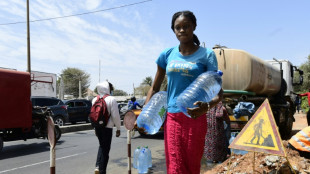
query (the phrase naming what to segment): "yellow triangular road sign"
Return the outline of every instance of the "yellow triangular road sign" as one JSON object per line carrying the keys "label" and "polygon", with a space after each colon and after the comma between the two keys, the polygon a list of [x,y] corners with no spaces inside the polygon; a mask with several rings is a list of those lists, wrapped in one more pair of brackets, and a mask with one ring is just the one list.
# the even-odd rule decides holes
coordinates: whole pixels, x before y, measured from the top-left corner
{"label": "yellow triangular road sign", "polygon": [[266,99],[253,116],[248,122],[242,130],[230,145],[229,148],[244,150],[249,151],[260,152],[282,156],[287,157],[283,146],[282,141],[275,122],[269,103],[268,99]]}

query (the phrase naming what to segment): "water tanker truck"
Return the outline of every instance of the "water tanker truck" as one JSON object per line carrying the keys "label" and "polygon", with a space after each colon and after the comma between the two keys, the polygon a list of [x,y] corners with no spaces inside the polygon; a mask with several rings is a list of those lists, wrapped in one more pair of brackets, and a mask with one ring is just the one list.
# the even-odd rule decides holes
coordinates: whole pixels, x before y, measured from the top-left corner
{"label": "water tanker truck", "polygon": [[[250,102],[254,104],[256,110],[267,99],[268,99],[276,122],[278,126],[282,138],[286,138],[291,134],[293,122],[295,121],[294,116],[296,111],[295,100],[296,96],[293,90],[293,85],[301,85],[303,82],[303,71],[299,70],[296,66],[294,66],[287,60],[279,60],[275,59],[266,61],[250,54],[245,51],[236,49],[231,49],[224,47],[214,47],[214,51],[217,57],[219,69],[223,71],[224,75],[222,77],[223,82],[222,86],[224,90],[224,96],[223,101],[229,113],[231,121],[231,126],[232,130],[241,130],[246,123],[250,118],[250,116],[242,117],[238,119],[233,117],[233,110],[239,102]],[[298,78],[294,78],[294,74],[300,77]],[[298,82],[294,82],[294,79],[298,79]]]}

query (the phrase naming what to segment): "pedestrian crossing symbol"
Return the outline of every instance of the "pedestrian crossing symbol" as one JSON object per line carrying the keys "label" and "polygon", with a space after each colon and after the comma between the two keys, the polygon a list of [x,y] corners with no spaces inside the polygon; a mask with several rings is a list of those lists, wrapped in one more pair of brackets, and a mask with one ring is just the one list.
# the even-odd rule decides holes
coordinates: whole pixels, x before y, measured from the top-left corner
{"label": "pedestrian crossing symbol", "polygon": [[268,99],[266,99],[253,116],[248,122],[242,130],[230,145],[229,148],[237,149],[256,152],[260,152],[264,153],[273,154],[286,157],[286,154],[282,142],[281,138],[276,125],[269,103]]}

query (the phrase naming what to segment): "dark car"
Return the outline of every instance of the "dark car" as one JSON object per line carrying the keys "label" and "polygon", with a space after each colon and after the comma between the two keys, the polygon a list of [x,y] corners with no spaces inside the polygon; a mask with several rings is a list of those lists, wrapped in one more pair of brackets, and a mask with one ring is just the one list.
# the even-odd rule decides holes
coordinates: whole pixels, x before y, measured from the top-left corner
{"label": "dark car", "polygon": [[61,100],[54,97],[36,96],[32,96],[31,98],[32,106],[42,106],[40,107],[46,106],[51,109],[52,113],[53,113],[52,118],[53,116],[54,123],[60,126],[64,126],[65,123],[68,122],[68,116],[67,107]]}
{"label": "dark car", "polygon": [[85,121],[88,123],[89,122],[89,118],[88,118],[91,108],[92,104],[91,101],[84,99],[74,99],[70,100],[64,101],[67,106],[67,108],[69,116],[69,122],[72,122],[70,123],[75,124],[76,122]]}

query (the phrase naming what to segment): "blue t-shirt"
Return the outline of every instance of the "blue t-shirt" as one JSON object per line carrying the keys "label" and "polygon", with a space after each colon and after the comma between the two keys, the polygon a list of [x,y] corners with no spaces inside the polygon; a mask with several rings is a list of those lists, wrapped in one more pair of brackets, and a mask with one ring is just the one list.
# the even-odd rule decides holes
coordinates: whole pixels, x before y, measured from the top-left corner
{"label": "blue t-shirt", "polygon": [[172,113],[176,113],[181,112],[178,108],[176,104],[177,97],[202,73],[208,71],[214,71],[218,70],[217,60],[213,50],[201,47],[194,53],[187,56],[183,56],[179,51],[179,46],[167,49],[162,52],[156,62],[160,67],[166,70],[167,78],[168,82],[167,86],[168,100],[168,112]]}
{"label": "blue t-shirt", "polygon": [[139,103],[135,101],[136,102],[129,101],[128,106],[129,111],[130,110],[137,109],[137,106],[140,106],[138,107],[142,108],[139,104]]}

